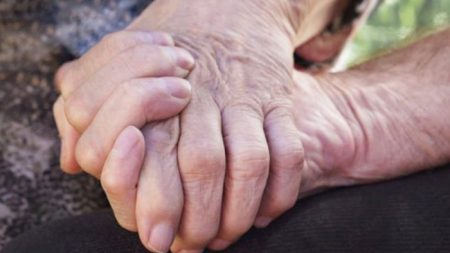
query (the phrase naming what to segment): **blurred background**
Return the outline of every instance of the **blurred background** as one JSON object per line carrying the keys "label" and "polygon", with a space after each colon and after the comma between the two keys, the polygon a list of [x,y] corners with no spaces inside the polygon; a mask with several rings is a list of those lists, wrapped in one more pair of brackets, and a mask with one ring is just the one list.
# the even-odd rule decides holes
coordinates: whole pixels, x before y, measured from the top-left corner
{"label": "blurred background", "polygon": [[360,63],[380,54],[398,47],[401,47],[437,30],[450,26],[450,0],[382,0],[379,5],[369,18],[367,22],[357,34],[353,41],[348,44],[341,55],[341,59],[339,63],[346,67]]}

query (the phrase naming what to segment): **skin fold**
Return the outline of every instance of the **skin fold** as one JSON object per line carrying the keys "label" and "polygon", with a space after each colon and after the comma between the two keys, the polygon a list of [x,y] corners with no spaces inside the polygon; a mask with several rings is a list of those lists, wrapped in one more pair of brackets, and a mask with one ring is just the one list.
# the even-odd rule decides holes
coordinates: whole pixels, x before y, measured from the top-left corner
{"label": "skin fold", "polygon": [[[443,119],[449,114],[444,107],[450,102],[441,94],[449,94],[450,78],[446,72],[445,59],[450,53],[448,44],[449,32],[444,32],[408,49],[409,60],[405,60],[405,50],[340,74],[310,75],[293,70],[292,54],[299,44],[307,41],[325,27],[334,8],[335,1],[264,1],[248,0],[238,1],[165,0],[155,2],[126,30],[109,36],[80,59],[63,67],[56,77],[62,96],[55,105],[55,114],[63,141],[62,166],[66,171],[75,172],[81,168],[100,179],[120,224],[129,230],[138,231],[143,244],[153,251],[200,252],[206,247],[221,249],[228,247],[252,226],[264,227],[295,204],[298,198],[332,187],[374,182],[407,174],[448,161],[450,132]],[[148,32],[156,30],[172,34]]]}

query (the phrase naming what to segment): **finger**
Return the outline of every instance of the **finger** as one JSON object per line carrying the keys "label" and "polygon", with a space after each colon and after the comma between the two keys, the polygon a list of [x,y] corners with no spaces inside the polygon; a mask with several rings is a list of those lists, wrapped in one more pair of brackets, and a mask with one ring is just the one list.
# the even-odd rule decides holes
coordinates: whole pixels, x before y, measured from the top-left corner
{"label": "finger", "polygon": [[68,97],[68,93],[63,92],[66,102],[65,110],[68,120],[80,133],[84,131],[90,123],[98,110],[114,90],[122,83],[132,79],[148,77],[164,77],[168,76],[185,77],[193,65],[194,60],[187,51],[179,48],[173,48],[148,45],[140,45],[126,51],[112,59],[110,63],[100,70],[90,79],[83,85],[76,90],[72,95]]}
{"label": "finger", "polygon": [[101,183],[118,222],[122,227],[130,231],[137,231],[136,220],[136,199],[137,185],[144,158],[145,145],[142,133],[135,127],[129,126],[118,136],[111,151],[108,156],[101,174]]}
{"label": "finger", "polygon": [[73,65],[75,65],[76,60],[72,60],[72,61],[65,62],[64,64],[59,67],[54,76],[54,85],[56,89],[60,94],[61,92],[62,86],[64,82],[64,77],[65,79],[68,72],[69,72]]}
{"label": "finger", "polygon": [[64,100],[60,96],[55,103],[53,107],[53,112],[55,119],[58,131],[60,135],[61,139],[60,165],[60,167],[65,173],[73,174],[81,172],[81,169],[76,161],[75,156],[75,149],[79,136],[75,129],[69,124],[65,116],[64,111]]}
{"label": "finger", "polygon": [[103,166],[106,156],[110,151],[114,141],[120,133],[128,126],[134,126],[140,128],[148,122],[168,118],[176,115],[184,109],[188,102],[190,95],[190,85],[187,80],[176,78],[148,78],[146,79],[136,79],[124,84],[111,95],[102,107],[91,124],[79,139],[76,149],[76,157],[79,164],[86,172],[98,177]]}
{"label": "finger", "polygon": [[178,117],[165,121],[147,125],[143,130],[145,136],[146,146],[146,154],[145,161],[139,181],[137,200],[137,208],[136,212],[140,238],[142,242],[147,248],[153,252],[167,252],[174,238],[179,224],[180,218],[183,208],[183,191],[178,167],[177,154],[177,146],[179,135],[179,119]]}
{"label": "finger", "polygon": [[222,212],[222,217],[220,229],[215,239],[209,246],[212,250],[221,250],[227,247],[250,229],[253,224],[260,205],[261,200],[266,184],[269,168],[270,157],[263,127],[263,118],[262,113],[255,110],[256,106],[244,105],[236,106],[225,108],[223,112],[223,129],[227,155],[227,172],[225,180],[225,189]]}
{"label": "finger", "polygon": [[286,108],[278,108],[270,112],[267,116],[264,123],[269,146],[271,166],[268,182],[257,218],[255,222],[255,227],[265,227],[274,219],[294,206],[298,198],[301,179],[301,171],[303,167],[304,157],[304,152],[299,132],[296,127],[290,109]]}
{"label": "finger", "polygon": [[141,44],[168,46],[174,46],[174,42],[172,38],[169,34],[161,32],[150,32],[125,30],[109,34],[102,38],[100,42],[79,59],[62,65],[55,75],[55,82],[57,87],[66,93],[77,88],[105,65],[111,61],[115,56],[128,49]]}
{"label": "finger", "polygon": [[171,248],[172,252],[178,252],[181,250],[189,250],[189,252],[201,252],[206,246],[215,236],[219,227],[225,169],[225,154],[221,130],[220,112],[215,103],[211,98],[204,95],[197,94],[188,107],[183,113],[181,119],[181,134],[178,151],[179,158],[180,172],[182,180],[185,202],[181,222],[177,236]]}

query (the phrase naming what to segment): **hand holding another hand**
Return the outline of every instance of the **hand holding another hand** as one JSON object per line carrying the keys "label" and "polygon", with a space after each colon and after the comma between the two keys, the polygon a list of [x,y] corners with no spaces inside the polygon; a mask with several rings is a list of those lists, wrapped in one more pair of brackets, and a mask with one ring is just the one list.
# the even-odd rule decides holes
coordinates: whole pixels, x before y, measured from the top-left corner
{"label": "hand holding another hand", "polygon": [[[55,78],[62,95],[55,104],[54,112],[58,128],[62,139],[61,166],[66,172],[75,173],[81,169],[78,162],[84,170],[100,179],[120,224],[127,229],[136,231],[136,207],[137,185],[139,181],[148,178],[141,169],[144,157],[152,148],[144,149],[153,135],[144,130],[142,134],[138,129],[150,122],[172,117],[180,112],[189,103],[191,90],[189,83],[183,79],[194,65],[194,60],[187,51],[174,47],[173,39],[168,34],[136,31],[122,31],[107,36],[94,48],[81,58],[62,67]],[[176,159],[168,161],[166,173],[178,174]],[[178,131],[175,127],[170,137],[177,139]],[[181,189],[175,189],[177,195],[182,201],[183,195]],[[155,184],[144,184],[140,193]],[[152,203],[150,198],[142,202],[147,206]],[[165,205],[173,206],[172,202]]]}
{"label": "hand holding another hand", "polygon": [[[317,98],[328,95],[313,89],[307,102],[298,99],[303,91],[293,77],[292,53],[294,49],[288,21],[283,12],[288,6],[254,6],[245,1],[237,8],[245,19],[224,21],[223,26],[195,29],[196,18],[178,14],[187,8],[160,1],[143,14],[128,30],[111,35],[79,60],[63,68],[58,78],[65,103],[60,99],[54,108],[63,138],[62,166],[69,171],[77,170],[74,153],[76,144],[76,160],[85,171],[100,178],[120,224],[131,230],[138,230],[142,241],[150,250],[166,251],[171,244],[172,251],[191,250],[200,251],[208,245],[213,249],[224,249],[239,238],[253,225],[263,227],[294,205],[302,188],[308,182],[313,189],[327,185],[322,174],[323,146],[301,130],[304,111],[312,111],[311,134],[315,134],[314,125],[318,111],[308,107]],[[190,51],[196,57],[196,65],[187,79],[192,85],[192,101],[182,113],[190,95],[187,82],[175,77],[185,77],[194,63],[187,52],[174,48],[171,39],[159,33],[136,32],[154,28],[152,24],[157,24],[156,28],[173,32],[177,45]],[[337,143],[347,145],[351,136],[345,128]],[[307,85],[315,80],[304,78],[303,89],[309,89]],[[325,133],[336,124],[332,123],[323,127]],[[171,19],[157,16],[162,13],[173,15]],[[232,10],[224,4],[224,12]],[[164,12],[156,10],[168,7]],[[220,21],[222,15],[214,15]],[[169,118],[165,121],[149,122]]]}

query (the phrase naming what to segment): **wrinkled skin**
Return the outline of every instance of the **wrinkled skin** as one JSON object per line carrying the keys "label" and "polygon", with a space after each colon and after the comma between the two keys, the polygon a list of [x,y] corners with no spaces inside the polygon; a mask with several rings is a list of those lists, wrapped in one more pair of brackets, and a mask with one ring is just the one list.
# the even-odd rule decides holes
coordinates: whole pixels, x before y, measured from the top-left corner
{"label": "wrinkled skin", "polygon": [[[329,169],[350,163],[354,155],[354,129],[332,99],[339,91],[331,86],[322,85],[312,77],[294,72],[292,54],[298,43],[319,32],[327,22],[326,18],[318,20],[312,25],[304,13],[317,14],[315,1],[305,1],[300,4],[289,1],[242,1],[231,4],[226,1],[211,6],[199,0],[188,3],[176,0],[155,2],[128,30],[160,30],[172,33],[178,46],[188,50],[197,60],[187,80],[193,85],[191,102],[180,115],[168,120],[147,125],[141,132],[127,129],[116,139],[134,140],[135,160],[145,160],[128,166],[142,168],[139,179],[130,179],[129,185],[138,185],[137,192],[126,187],[117,187],[120,182],[101,171],[102,166],[107,172],[115,164],[124,164],[123,158],[111,155],[112,144],[104,146],[95,145],[101,135],[103,128],[90,126],[93,117],[74,117],[75,113],[67,113],[68,120],[80,133],[88,127],[89,134],[83,134],[77,144],[76,159],[81,168],[102,179],[102,183],[112,202],[119,189],[136,196],[136,221],[121,223],[131,230],[138,230],[142,241],[149,249],[165,251],[165,246],[152,243],[152,235],[158,230],[170,235],[176,230],[176,237],[171,247],[172,251],[189,250],[200,251],[208,245],[213,249],[223,249],[235,241],[253,225],[263,227],[294,205],[300,193],[309,194],[328,186]],[[82,109],[86,104],[73,103],[65,109],[75,108]],[[127,212],[114,209],[119,222]],[[75,81],[62,77],[65,83]],[[134,127],[143,127],[140,120]],[[306,30],[301,24],[310,24]],[[319,9],[329,11],[332,7]],[[145,155],[142,150],[145,144]]]}
{"label": "wrinkled skin", "polygon": [[[180,116],[175,116],[186,103],[175,103],[173,114],[161,117],[159,110],[152,108],[144,121],[138,112],[122,122],[108,120],[104,110],[78,118],[67,112],[88,111],[94,100],[81,98],[90,94],[103,94],[94,82],[90,92],[64,97],[69,101],[85,101],[80,104],[70,102],[65,111],[68,122],[82,134],[77,144],[77,161],[84,170],[100,178],[119,222],[127,229],[138,230],[143,244],[153,251],[166,251],[170,245],[173,252],[199,252],[207,246],[213,249],[223,249],[236,240],[253,225],[263,227],[292,206],[299,196],[309,195],[329,187],[376,181],[410,173],[424,167],[448,161],[448,149],[438,152],[433,148],[435,143],[449,147],[426,127],[431,123],[432,130],[446,123],[416,120],[432,114],[445,103],[426,100],[424,88],[416,83],[447,83],[443,75],[414,76],[417,66],[409,70],[403,61],[405,53],[386,60],[350,74],[314,76],[293,72],[291,56],[294,48],[321,30],[326,23],[321,17],[331,9],[316,7],[328,1],[298,1],[267,1],[245,0],[237,2],[222,1],[213,5],[203,0],[182,1],[166,0],[153,4],[129,29],[134,30],[160,30],[172,33],[177,45],[188,50],[197,60],[188,78],[192,86],[192,99]],[[141,96],[138,88],[128,84],[123,101],[119,91],[117,99],[107,104],[111,115],[133,101],[134,96]],[[81,76],[93,67],[86,63],[77,64],[82,71],[75,75],[69,66],[68,74],[61,74],[63,96],[67,83],[75,83],[73,76]],[[414,50],[417,62],[423,60],[420,52],[427,52],[426,60],[449,44],[442,44],[431,50],[425,47]],[[140,98],[145,101],[134,109],[145,111],[161,96]],[[124,129],[115,140],[101,138],[105,129]],[[185,75],[172,66],[165,69],[166,75],[178,77]],[[447,94],[448,88],[441,85],[433,90],[436,94]],[[117,75],[117,68],[105,66],[102,71]],[[146,64],[125,61],[127,65],[145,68]],[[69,152],[71,168],[76,171],[73,152]],[[378,165],[387,157],[391,157],[381,171]],[[135,72],[131,79],[152,75]],[[415,103],[404,99],[402,94],[410,94]],[[143,124],[171,116],[175,117],[168,120]],[[100,43],[96,49],[108,48],[107,43]],[[124,199],[136,203],[128,206],[122,204]],[[435,66],[445,66],[444,56]],[[116,39],[114,45],[129,45]],[[148,67],[160,62],[153,58]],[[155,83],[156,90],[161,89],[161,83]],[[418,111],[416,102],[424,107]],[[184,86],[177,78],[178,87]],[[448,35],[440,41],[448,41]],[[110,143],[103,146],[94,143]],[[176,238],[171,244],[175,230]],[[365,82],[373,85],[364,87]],[[100,81],[108,79],[107,74]],[[130,174],[137,177],[126,178]]]}
{"label": "wrinkled skin", "polygon": [[[177,149],[180,174],[184,192],[184,208],[176,240],[172,246],[173,251],[186,248],[196,250],[201,249],[207,244],[214,249],[223,249],[236,240],[254,224],[261,228],[294,205],[298,197],[301,180],[301,172],[304,168],[304,150],[300,133],[296,125],[292,95],[298,91],[293,81],[293,68],[292,53],[295,47],[295,32],[300,21],[298,6],[289,1],[242,1],[233,5],[222,3],[209,6],[206,2],[200,7],[194,4],[179,1],[173,5],[158,2],[133,24],[131,28],[146,29],[149,23],[158,30],[170,31],[174,35],[177,45],[189,50],[196,57],[196,66],[187,79],[193,84],[192,100],[180,117],[180,137]],[[180,13],[195,13],[198,17],[184,16]],[[157,13],[170,13],[169,17],[159,17]]]}

